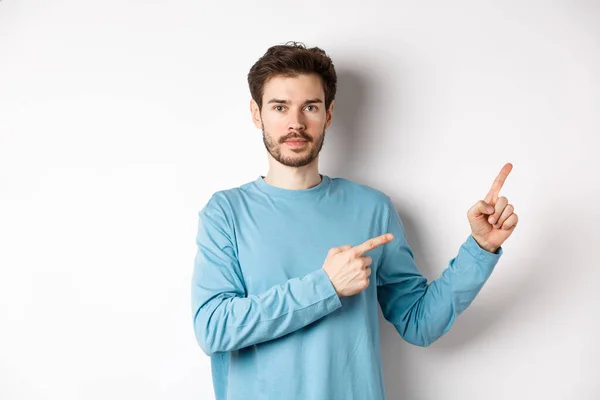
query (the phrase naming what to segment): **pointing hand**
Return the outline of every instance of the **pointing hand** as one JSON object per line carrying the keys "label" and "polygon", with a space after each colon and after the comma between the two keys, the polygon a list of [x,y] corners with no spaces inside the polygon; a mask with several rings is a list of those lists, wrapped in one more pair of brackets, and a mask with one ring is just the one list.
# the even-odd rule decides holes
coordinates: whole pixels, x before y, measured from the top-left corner
{"label": "pointing hand", "polygon": [[479,201],[468,211],[467,215],[471,228],[473,237],[480,247],[492,253],[496,251],[513,232],[518,222],[518,216],[514,212],[514,207],[508,203],[507,197],[499,197],[499,192],[512,169],[512,164],[506,163],[495,180],[490,190],[484,199]]}
{"label": "pointing hand", "polygon": [[364,253],[390,242],[394,239],[393,235],[388,233],[375,238],[370,239],[363,243],[357,246],[346,245],[330,249],[322,268],[323,268],[329,277],[339,297],[347,296],[351,296],[360,292],[367,288],[370,281],[369,277],[371,273],[370,266],[372,262],[372,258],[368,256],[364,256]]}

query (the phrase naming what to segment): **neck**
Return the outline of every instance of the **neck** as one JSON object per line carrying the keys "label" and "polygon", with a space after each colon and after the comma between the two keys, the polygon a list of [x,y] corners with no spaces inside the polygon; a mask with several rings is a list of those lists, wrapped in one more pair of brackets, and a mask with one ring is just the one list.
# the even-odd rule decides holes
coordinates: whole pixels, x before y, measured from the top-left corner
{"label": "neck", "polygon": [[302,167],[289,167],[276,162],[277,165],[271,165],[268,173],[264,180],[270,185],[281,188],[291,190],[302,190],[309,189],[319,184],[322,180],[318,170],[317,158],[314,161],[307,165]]}

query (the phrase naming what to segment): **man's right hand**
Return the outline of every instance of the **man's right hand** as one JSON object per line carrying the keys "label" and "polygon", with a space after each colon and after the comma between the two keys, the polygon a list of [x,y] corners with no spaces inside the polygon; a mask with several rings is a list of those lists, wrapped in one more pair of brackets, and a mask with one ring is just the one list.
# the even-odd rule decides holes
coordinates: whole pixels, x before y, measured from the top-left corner
{"label": "man's right hand", "polygon": [[371,271],[370,266],[372,262],[372,258],[368,256],[364,256],[365,253],[390,242],[394,239],[393,235],[388,233],[375,238],[370,239],[363,243],[357,246],[346,245],[330,249],[322,268],[323,268],[331,281],[339,297],[351,296],[364,290],[369,286]]}

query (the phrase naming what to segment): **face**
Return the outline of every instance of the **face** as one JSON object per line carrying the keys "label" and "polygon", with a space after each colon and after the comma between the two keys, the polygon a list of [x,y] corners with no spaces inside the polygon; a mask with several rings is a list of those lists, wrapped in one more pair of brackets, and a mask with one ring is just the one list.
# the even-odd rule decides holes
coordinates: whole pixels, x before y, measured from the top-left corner
{"label": "face", "polygon": [[292,77],[276,76],[267,81],[264,87],[262,110],[259,111],[257,103],[252,99],[251,104],[251,110],[255,126],[263,130],[263,141],[268,152],[275,160],[284,165],[292,167],[301,167],[307,165],[316,160],[323,145],[325,136],[325,131],[330,125],[334,102],[332,101],[328,110],[325,109],[325,103],[324,90],[319,76],[315,74]]}

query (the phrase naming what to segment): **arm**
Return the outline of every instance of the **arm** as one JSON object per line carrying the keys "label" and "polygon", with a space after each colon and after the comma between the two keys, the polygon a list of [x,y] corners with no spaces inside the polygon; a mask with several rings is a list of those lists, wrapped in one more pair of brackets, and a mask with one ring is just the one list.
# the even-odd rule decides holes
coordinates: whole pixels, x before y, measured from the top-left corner
{"label": "arm", "polygon": [[378,272],[378,298],[384,316],[407,342],[420,346],[428,346],[448,331],[456,318],[469,306],[491,274],[503,251],[499,246],[494,254],[481,248],[471,235],[462,245],[456,257],[450,261],[448,266],[439,278],[429,284],[417,269],[412,252],[407,242],[403,224],[392,202],[388,196],[388,227],[386,231],[394,234],[396,240],[384,246],[381,262]]}
{"label": "arm", "polygon": [[228,352],[280,337],[303,327],[329,314],[341,306],[341,302],[325,271],[321,267],[303,277],[291,279],[260,294],[247,296],[239,263],[237,257],[237,249],[232,240],[232,235],[222,208],[217,205],[214,196],[200,212],[197,237],[197,249],[192,280],[191,294],[194,329],[197,341],[204,352],[209,355],[219,352]]}

